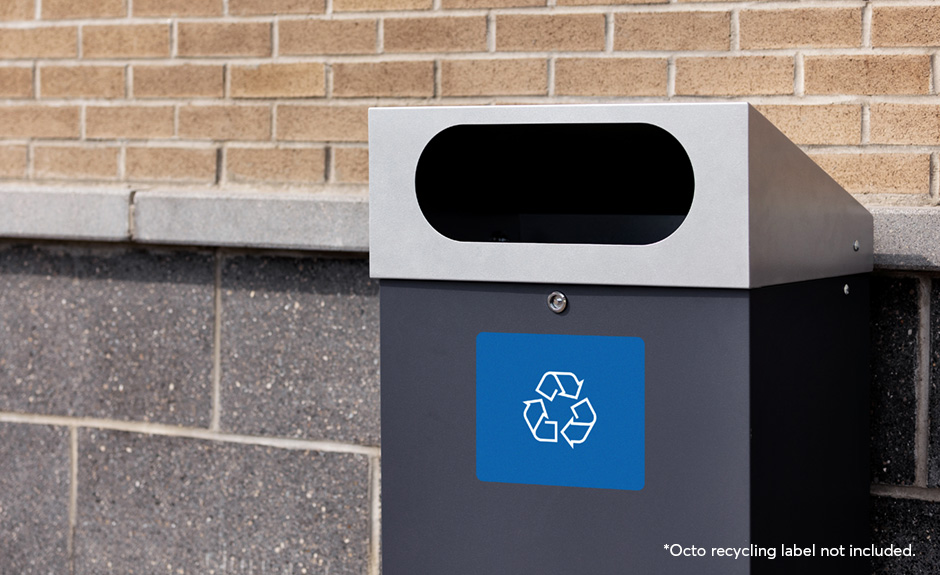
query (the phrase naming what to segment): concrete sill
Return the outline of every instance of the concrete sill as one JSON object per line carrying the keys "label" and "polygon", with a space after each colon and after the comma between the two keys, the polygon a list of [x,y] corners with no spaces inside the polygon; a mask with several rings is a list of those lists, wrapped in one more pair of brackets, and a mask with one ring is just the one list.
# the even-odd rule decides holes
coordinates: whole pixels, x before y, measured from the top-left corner
{"label": "concrete sill", "polygon": [[[368,191],[366,186],[321,186],[309,191],[239,191],[199,189],[136,190],[128,188],[29,186],[0,185],[0,237],[13,238],[130,242],[183,245],[326,251],[368,252]],[[870,207],[874,217],[876,270],[940,270],[940,207]]]}

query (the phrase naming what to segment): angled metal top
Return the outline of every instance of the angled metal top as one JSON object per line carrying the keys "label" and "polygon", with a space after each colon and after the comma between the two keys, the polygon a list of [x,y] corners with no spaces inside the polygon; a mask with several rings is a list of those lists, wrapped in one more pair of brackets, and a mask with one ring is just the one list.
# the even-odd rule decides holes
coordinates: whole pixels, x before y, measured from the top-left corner
{"label": "angled metal top", "polygon": [[[771,124],[747,103],[696,103],[692,104],[629,104],[625,105],[387,108],[370,109],[370,258],[373,278],[624,285],[749,288],[871,271],[872,267],[872,215]],[[694,195],[684,221],[668,237],[647,245],[457,241],[443,235],[431,224],[419,205],[415,182],[418,161],[432,138],[451,126],[479,124],[632,124],[649,124],[665,130],[682,145],[694,174]],[[611,179],[632,177],[611,167]]]}

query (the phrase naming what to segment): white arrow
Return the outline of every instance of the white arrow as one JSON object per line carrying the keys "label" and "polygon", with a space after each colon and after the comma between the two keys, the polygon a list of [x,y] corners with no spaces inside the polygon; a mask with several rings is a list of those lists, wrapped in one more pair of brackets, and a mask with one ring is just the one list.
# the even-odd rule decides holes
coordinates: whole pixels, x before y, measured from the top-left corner
{"label": "white arrow", "polygon": [[[583,380],[578,380],[577,376],[570,372],[558,372],[550,371],[544,373],[535,391],[551,402],[557,394],[570,399],[578,399],[583,384]],[[545,384],[547,379],[550,386],[553,382],[556,389],[552,389],[551,396],[547,395],[542,389],[543,384]],[[572,378],[573,383],[569,383],[568,390],[563,383],[562,379]],[[570,391],[574,391],[573,395]]]}
{"label": "white arrow", "polygon": [[[542,399],[535,399],[537,400],[524,401],[525,407],[523,415],[529,429],[535,439],[540,442],[548,442],[557,443],[558,439],[558,426],[557,422],[547,420],[548,415]],[[547,425],[552,427],[552,438],[541,438],[537,433],[538,428],[543,422]],[[534,425],[532,423],[528,413],[530,408],[534,404],[538,404],[541,409],[537,419]]]}
{"label": "white arrow", "polygon": [[[587,438],[591,431],[597,419],[596,413],[588,398],[585,398],[571,406],[573,417],[569,420],[561,431],[561,434],[573,450],[575,444],[583,443]],[[586,429],[583,437],[579,439],[573,440],[569,438],[566,432],[570,426],[585,427]],[[577,412],[577,407],[583,404],[586,405],[590,411],[592,416],[590,422],[580,421],[574,421],[580,419]]]}

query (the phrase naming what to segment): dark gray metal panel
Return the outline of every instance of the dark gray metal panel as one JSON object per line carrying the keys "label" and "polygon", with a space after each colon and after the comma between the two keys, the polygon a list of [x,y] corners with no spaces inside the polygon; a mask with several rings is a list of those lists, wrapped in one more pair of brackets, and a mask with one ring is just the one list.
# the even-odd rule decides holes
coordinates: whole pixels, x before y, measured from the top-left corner
{"label": "dark gray metal panel", "polygon": [[[796,545],[802,547],[837,547],[841,545],[868,546],[870,537],[868,516],[869,498],[869,277],[861,275],[769,287],[751,292],[751,509],[753,542],[761,546]],[[753,574],[861,574],[870,572],[867,558],[801,558],[754,561]]]}
{"label": "dark gray metal panel", "polygon": [[[594,575],[631,573],[708,574],[749,574],[749,562],[724,558],[676,558],[663,549],[668,544],[711,546],[745,545],[750,541],[749,488],[748,291],[730,290],[453,283],[383,280],[382,307],[383,572],[387,575],[425,573],[490,574],[534,572],[548,574],[590,573]],[[475,337],[481,331],[642,337],[646,350],[646,482],[641,492],[479,482],[475,473]],[[569,298],[568,310],[558,316],[547,309],[546,296],[559,287]]]}

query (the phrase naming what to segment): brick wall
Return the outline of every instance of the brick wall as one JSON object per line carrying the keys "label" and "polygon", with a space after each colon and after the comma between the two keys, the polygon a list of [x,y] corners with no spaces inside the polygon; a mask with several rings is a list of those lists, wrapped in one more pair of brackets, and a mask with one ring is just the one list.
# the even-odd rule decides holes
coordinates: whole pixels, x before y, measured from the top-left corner
{"label": "brick wall", "polygon": [[851,191],[870,203],[928,204],[937,199],[940,132],[936,49],[940,44],[940,4],[927,0],[907,2],[849,0],[764,2],[648,0],[282,0],[5,0],[0,10],[0,177],[12,180],[118,182],[236,187],[366,183],[367,177],[367,111],[368,106],[720,99],[745,99],[755,104]]}

